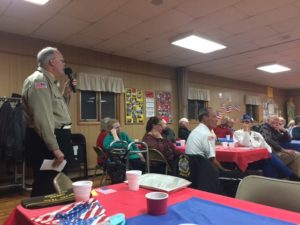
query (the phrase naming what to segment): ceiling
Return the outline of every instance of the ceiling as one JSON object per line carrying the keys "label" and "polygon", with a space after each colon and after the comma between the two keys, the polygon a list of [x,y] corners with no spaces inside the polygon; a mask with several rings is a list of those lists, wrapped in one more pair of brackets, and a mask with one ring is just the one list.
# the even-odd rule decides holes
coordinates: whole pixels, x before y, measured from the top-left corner
{"label": "ceiling", "polygon": [[[0,31],[8,32],[94,50],[135,59],[175,67],[186,67],[192,71],[272,86],[287,89],[300,88],[300,0],[165,0],[159,5],[152,4],[150,0],[52,0],[42,7],[19,0],[0,0]],[[195,34],[218,42],[227,46],[227,48],[210,54],[202,54],[171,45],[170,41],[177,37],[186,34]],[[258,66],[270,62],[276,62],[291,68],[291,71],[275,74],[267,73],[254,69]]]}

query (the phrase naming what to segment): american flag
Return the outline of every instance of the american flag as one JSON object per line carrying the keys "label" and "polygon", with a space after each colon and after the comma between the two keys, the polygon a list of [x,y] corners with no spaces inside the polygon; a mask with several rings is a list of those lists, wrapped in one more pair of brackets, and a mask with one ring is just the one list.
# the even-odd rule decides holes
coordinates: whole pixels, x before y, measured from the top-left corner
{"label": "american flag", "polygon": [[106,219],[105,210],[96,199],[92,198],[85,202],[77,202],[64,206],[58,210],[30,219],[38,224],[59,225],[94,225],[98,224]]}
{"label": "american flag", "polygon": [[216,118],[218,119],[222,119],[223,117],[223,113],[219,111],[217,111],[216,114]]}
{"label": "american flag", "polygon": [[239,113],[240,109],[240,105],[236,104],[234,106],[235,111],[238,111]]}
{"label": "american flag", "polygon": [[232,111],[233,109],[232,105],[230,104],[229,103],[226,107],[226,112],[228,113]]}

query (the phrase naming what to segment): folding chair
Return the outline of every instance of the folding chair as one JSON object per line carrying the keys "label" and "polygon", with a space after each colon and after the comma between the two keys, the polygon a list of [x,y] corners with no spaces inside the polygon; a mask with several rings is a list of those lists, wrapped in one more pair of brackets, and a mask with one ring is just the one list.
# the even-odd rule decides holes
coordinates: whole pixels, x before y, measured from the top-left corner
{"label": "folding chair", "polygon": [[162,163],[164,165],[165,169],[165,173],[166,175],[168,174],[172,174],[172,169],[168,162],[164,156],[161,152],[155,149],[149,149],[149,160],[151,164],[151,162],[158,163]]}
{"label": "folding chair", "polygon": [[[141,153],[145,156],[146,154],[146,169],[147,173],[150,173],[150,169],[149,156],[149,152],[147,143],[143,142],[135,141],[137,142],[131,142],[128,146],[127,148],[129,156],[128,154],[127,158],[126,167],[128,170],[129,166],[129,159],[130,154]],[[141,149],[138,151],[130,151],[130,149],[133,144],[140,145]]]}
{"label": "folding chair", "polygon": [[240,182],[235,198],[266,205],[279,208],[297,212],[300,212],[300,193],[299,195],[300,189],[300,183],[294,181],[275,179],[266,177],[251,175],[249,175]]}
{"label": "folding chair", "polygon": [[54,186],[57,193],[62,193],[71,190],[73,188],[72,183],[73,183],[71,179],[66,175],[64,173],[60,172],[55,177],[53,181]]}
{"label": "folding chair", "polygon": [[95,173],[94,171],[93,182],[96,176],[97,170],[98,170],[102,171],[102,175],[100,181],[100,186],[103,185],[103,181],[106,181],[107,179],[107,163],[108,157],[103,150],[103,149],[97,146],[93,146],[93,148],[97,155],[98,161],[100,158],[101,163],[97,163],[95,167]]}

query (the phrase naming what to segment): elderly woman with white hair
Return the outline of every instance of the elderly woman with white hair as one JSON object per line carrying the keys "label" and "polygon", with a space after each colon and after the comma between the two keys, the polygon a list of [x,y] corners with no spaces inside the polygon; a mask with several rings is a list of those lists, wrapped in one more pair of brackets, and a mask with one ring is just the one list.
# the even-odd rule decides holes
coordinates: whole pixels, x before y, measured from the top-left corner
{"label": "elderly woman with white hair", "polygon": [[179,121],[178,137],[178,138],[182,139],[187,140],[188,137],[191,131],[188,129],[189,125],[189,120],[186,118],[181,118]]}

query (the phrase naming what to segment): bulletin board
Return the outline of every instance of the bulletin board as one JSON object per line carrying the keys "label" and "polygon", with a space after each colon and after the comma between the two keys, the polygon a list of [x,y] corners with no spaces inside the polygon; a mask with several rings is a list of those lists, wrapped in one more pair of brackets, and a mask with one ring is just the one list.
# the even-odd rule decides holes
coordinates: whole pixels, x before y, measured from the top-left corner
{"label": "bulletin board", "polygon": [[168,123],[172,123],[173,122],[172,119],[171,102],[171,94],[170,92],[158,91],[156,93],[156,98],[157,108],[156,106],[157,112],[157,116],[163,119]]}
{"label": "bulletin board", "polygon": [[143,124],[144,122],[144,95],[142,90],[140,89],[130,88],[126,88],[125,93],[125,123],[128,124]]}

